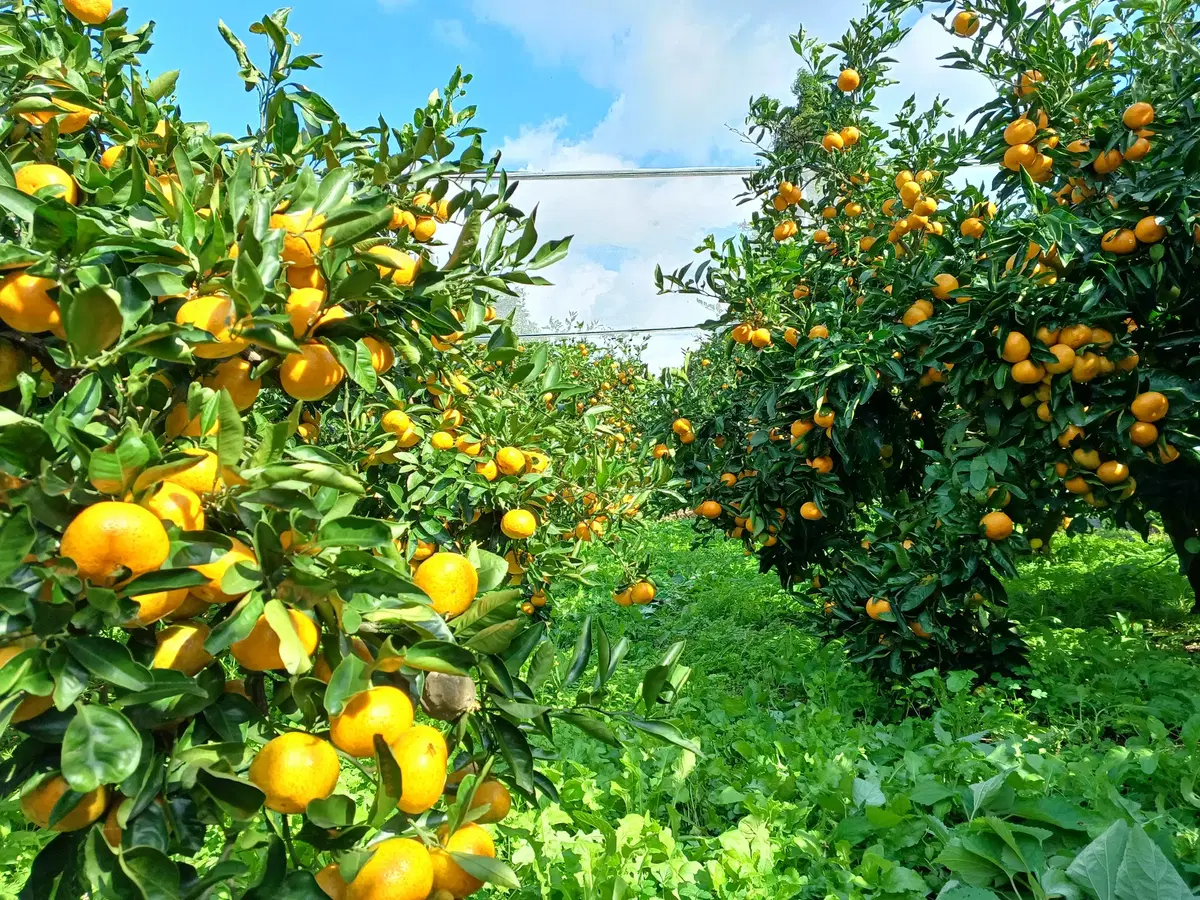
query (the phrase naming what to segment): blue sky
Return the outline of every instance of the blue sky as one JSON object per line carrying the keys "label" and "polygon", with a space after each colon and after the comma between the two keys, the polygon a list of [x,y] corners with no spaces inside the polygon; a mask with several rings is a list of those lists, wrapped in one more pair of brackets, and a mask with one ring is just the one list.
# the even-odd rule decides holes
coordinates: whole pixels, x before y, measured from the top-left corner
{"label": "blue sky", "polygon": [[[294,0],[289,26],[302,37],[301,52],[322,54],[322,68],[303,72],[302,83],[326,96],[350,123],[372,123],[381,112],[390,120],[405,120],[434,87],[444,84],[457,64],[474,75],[467,101],[480,107],[477,122],[497,137],[518,133],[521,125],[569,114],[561,133],[565,139],[579,140],[590,126],[603,117],[615,98],[613,92],[590,84],[566,62],[534,57],[517,34],[500,24],[480,19],[462,2],[423,4],[366,0]],[[240,132],[257,113],[252,97],[240,90],[235,59],[216,30],[220,18],[246,41],[257,62],[265,64],[265,38],[247,33],[249,25],[282,4],[254,0],[205,0],[199,3],[179,3],[174,0],[128,0],[132,21],[155,21],[154,49],[146,60],[152,70],[179,68],[184,72],[177,89],[187,118],[209,121],[216,131]]]}
{"label": "blue sky", "polygon": [[[477,105],[487,151],[501,149],[506,168],[541,171],[750,164],[754,151],[739,134],[750,98],[761,93],[786,98],[798,63],[788,38],[799,26],[827,41],[835,40],[861,8],[861,0],[835,4],[820,0],[551,0],[294,0],[290,28],[302,36],[301,52],[322,54],[322,68],[303,73],[305,85],[321,93],[354,125],[373,124],[381,111],[393,123],[405,119],[460,65],[474,75],[467,101]],[[732,199],[742,188],[737,178],[525,182],[516,196],[526,209],[539,204],[539,230],[543,237],[575,235],[570,256],[547,273],[556,285],[529,290],[525,305],[539,325],[570,312],[608,329],[694,325],[712,315],[689,298],[656,295],[651,277],[656,263],[671,270],[693,259],[693,250],[707,233],[730,234],[746,216]],[[186,119],[209,121],[215,130],[239,133],[256,113],[252,97],[242,91],[232,55],[216,31],[221,18],[259,54],[263,38],[248,33],[249,25],[276,7],[261,0],[126,0],[133,22],[156,20],[155,47],[147,59],[150,70],[182,69],[177,91]],[[959,73],[949,79],[936,61],[955,40],[925,16],[895,54],[906,82],[881,104],[895,108],[912,91],[922,107],[949,89],[952,108],[965,113],[979,104],[986,87]],[[690,337],[669,335],[654,338],[645,356],[653,367],[678,363]]]}

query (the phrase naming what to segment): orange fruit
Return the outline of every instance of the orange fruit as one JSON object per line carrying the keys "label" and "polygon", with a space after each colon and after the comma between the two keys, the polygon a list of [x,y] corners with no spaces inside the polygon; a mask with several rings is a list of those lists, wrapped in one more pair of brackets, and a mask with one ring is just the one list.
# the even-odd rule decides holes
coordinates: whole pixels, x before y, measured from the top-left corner
{"label": "orange fruit", "polygon": [[824,518],[824,514],[818,505],[812,501],[808,501],[803,503],[800,510],[800,514],[803,519],[810,521],[817,521]]}
{"label": "orange fruit", "polygon": [[345,377],[345,371],[330,350],[323,343],[311,342],[301,346],[299,353],[290,353],[284,359],[280,367],[280,381],[284,391],[290,396],[298,400],[311,401],[322,399],[338,387]]}
{"label": "orange fruit", "polygon": [[103,814],[108,800],[108,788],[102,785],[83,795],[72,809],[53,826],[49,825],[50,816],[58,800],[71,789],[62,774],[57,773],[43,779],[31,790],[25,792],[20,799],[21,811],[28,820],[40,828],[61,832],[78,831],[97,821]]}
{"label": "orange fruit", "polygon": [[984,516],[981,521],[985,529],[986,537],[990,540],[997,541],[1005,539],[1013,532],[1013,523],[1011,519],[1005,512],[993,511]]}
{"label": "orange fruit", "polygon": [[[187,437],[201,437],[201,414],[188,418],[187,403],[180,402],[174,405],[169,412],[164,422],[164,428],[168,437],[173,438],[181,435]],[[219,420],[214,420],[206,435],[213,435],[219,433],[220,427]]]}
{"label": "orange fruit", "polygon": [[1044,81],[1044,76],[1039,70],[1029,70],[1020,75],[1016,89],[1017,96],[1026,96],[1037,91],[1037,84]]}
{"label": "orange fruit", "polygon": [[975,239],[981,238],[984,234],[985,228],[983,221],[976,217],[969,217],[962,222],[960,229],[960,234],[964,237]]}
{"label": "orange fruit", "polygon": [[711,500],[706,500],[699,504],[695,510],[696,514],[700,516],[711,520],[720,517],[722,510],[721,506],[718,502]]}
{"label": "orange fruit", "polygon": [[444,848],[435,848],[431,854],[434,892],[447,891],[456,899],[469,896],[482,888],[483,882],[463,870],[450,854],[456,852],[495,858],[495,848],[493,840],[486,830],[474,823],[467,823],[446,838],[444,828],[439,832]]}
{"label": "orange fruit", "polygon": [[1007,145],[1014,146],[1032,143],[1037,133],[1037,125],[1029,119],[1023,116],[1011,122],[1004,130],[1003,137]]}
{"label": "orange fruit", "polygon": [[[286,668],[280,653],[281,641],[263,613],[258,619],[247,637],[231,644],[230,653],[243,667],[252,671],[265,671],[282,670]],[[305,653],[310,656],[315,652],[319,641],[319,629],[311,619],[294,609],[289,609],[288,614]]]}
{"label": "orange fruit", "polygon": [[303,210],[292,213],[276,213],[270,217],[269,224],[270,229],[281,229],[285,231],[282,259],[285,263],[302,268],[315,266],[315,256],[321,247],[325,218],[324,214],[315,214],[310,210]]}
{"label": "orange fruit", "polygon": [[501,530],[505,536],[517,540],[527,539],[535,533],[537,525],[537,520],[533,513],[523,509],[509,510],[504,514],[501,520]]}
{"label": "orange fruit", "polygon": [[[28,693],[12,714],[10,722],[16,724],[39,716],[53,705],[53,695],[41,696]],[[12,659],[29,649],[36,647],[39,643],[36,638],[30,637],[17,640],[0,648],[0,669]]]}
{"label": "orange fruit", "polygon": [[861,82],[860,74],[854,68],[845,68],[839,75],[836,82],[838,89],[847,93],[852,92],[858,88]]}
{"label": "orange fruit", "polygon": [[1132,424],[1129,431],[1130,439],[1133,444],[1140,447],[1146,447],[1152,445],[1157,441],[1159,432],[1157,426],[1149,422],[1143,422],[1139,421]]}
{"label": "orange fruit", "polygon": [[17,190],[32,196],[45,187],[51,189],[49,196],[60,196],[69,204],[74,205],[78,203],[79,195],[78,187],[71,175],[59,167],[51,164],[29,163],[15,170],[15,185]]}
{"label": "orange fruit", "polygon": [[1150,103],[1138,101],[1130,105],[1123,113],[1122,120],[1126,127],[1132,130],[1142,129],[1154,121],[1155,115],[1154,107]]}
{"label": "orange fruit", "polygon": [[1123,161],[1123,157],[1120,151],[1114,148],[1107,151],[1101,151],[1097,158],[1093,163],[1093,168],[1096,173],[1103,175],[1108,174],[1116,170],[1120,166]]}
{"label": "orange fruit", "polygon": [[139,595],[130,597],[138,606],[138,613],[134,618],[123,623],[123,627],[128,628],[144,627],[157,621],[176,611],[187,599],[189,592],[188,588],[184,588]]}
{"label": "orange fruit", "polygon": [[196,621],[175,624],[156,632],[156,648],[151,664],[152,668],[179,670],[189,676],[194,676],[207,666],[214,658],[203,648],[211,630],[205,623]]}
{"label": "orange fruit", "polygon": [[1152,148],[1151,142],[1146,137],[1138,137],[1126,150],[1123,158],[1127,161],[1139,161],[1143,159],[1148,155]]}
{"label": "orange fruit", "polygon": [[808,333],[808,337],[811,339],[823,339],[828,338],[829,334],[828,328],[823,325],[817,325],[812,327]]}
{"label": "orange fruit", "polygon": [[228,359],[216,366],[213,371],[202,379],[201,384],[215,391],[228,390],[237,410],[244,411],[253,405],[258,396],[261,386],[261,378],[250,378],[253,366],[248,360],[238,357]]}
{"label": "orange fruit", "polygon": [[301,337],[325,324],[349,317],[349,313],[339,305],[325,307],[326,294],[323,289],[301,288],[290,293],[285,305],[285,311],[289,318],[290,326],[294,337]]}
{"label": "orange fruit", "polygon": [[404,411],[392,409],[385,413],[381,421],[381,425],[384,431],[397,436],[402,435],[413,428],[413,424],[411,419]]}
{"label": "orange fruit", "polygon": [[134,576],[158,569],[165,561],[169,551],[169,541],[164,527],[155,514],[135,504],[117,501],[104,501],[88,507],[78,514],[65,529],[60,546],[60,555],[74,560],[80,578],[101,585],[111,584],[117,570],[126,569]]}
{"label": "orange fruit", "polygon": [[1167,415],[1169,408],[1168,400],[1164,395],[1156,391],[1150,391],[1139,394],[1130,405],[1130,409],[1136,419],[1140,422],[1152,423],[1160,420]]}
{"label": "orange fruit", "polygon": [[376,258],[376,263],[380,276],[399,286],[408,286],[414,282],[420,267],[420,261],[406,253],[393,247],[376,247],[371,249],[370,256]]}
{"label": "orange fruit", "polygon": [[879,620],[882,616],[891,612],[891,608],[890,604],[886,599],[882,598],[877,599],[873,597],[868,599],[865,605],[865,610],[868,616],[873,619]]}
{"label": "orange fruit", "polygon": [[391,750],[402,775],[402,795],[397,805],[400,810],[411,815],[416,815],[430,809],[439,799],[445,786],[448,751],[444,738],[436,729],[426,725],[416,725],[403,732],[391,746]]}
{"label": "orange fruit", "polygon": [[1089,326],[1081,324],[1067,326],[1061,329],[1059,335],[1059,341],[1074,350],[1077,350],[1086,344],[1091,341],[1092,330]]}
{"label": "orange fruit", "polygon": [[1020,332],[1015,330],[1009,332],[1004,343],[1002,353],[1002,359],[1010,363],[1017,363],[1027,359],[1030,353],[1031,347],[1028,338]]}
{"label": "orange fruit", "polygon": [[646,605],[653,601],[657,592],[655,586],[649,582],[645,581],[639,581],[633,585],[629,590],[630,599],[633,604],[640,605]]}
{"label": "orange fruit", "polygon": [[1111,229],[1101,237],[1101,250],[1119,255],[1124,255],[1134,252],[1137,248],[1138,243],[1135,232],[1129,229]]}
{"label": "orange fruit", "polygon": [[497,451],[495,459],[496,464],[502,474],[509,476],[518,475],[525,471],[526,459],[522,451],[515,447],[507,446]]}
{"label": "orange fruit", "polygon": [[201,461],[187,469],[167,477],[166,481],[187,488],[201,497],[210,495],[223,486],[220,474],[218,456],[210,451],[197,448],[186,448],[183,452],[188,455],[200,457]]}
{"label": "orange fruit", "polygon": [[1096,469],[1096,475],[1103,482],[1108,485],[1118,484],[1125,481],[1129,476],[1129,467],[1118,461],[1112,460],[1101,463]]}
{"label": "orange fruit", "polygon": [[192,588],[192,592],[205,601],[212,603],[227,603],[242,597],[246,591],[242,591],[232,594],[226,593],[221,586],[226,572],[232,567],[239,564],[250,567],[258,567],[258,558],[252,549],[236,537],[231,537],[231,548],[215,560],[191,567],[209,579],[209,584]]}
{"label": "orange fruit", "polygon": [[163,481],[155,492],[141,504],[162,520],[174,523],[184,531],[204,531],[205,517],[199,496],[187,488],[175,483]]}
{"label": "orange fruit", "polygon": [[511,807],[511,795],[505,786],[497,780],[489,779],[477,786],[471,804],[471,810],[483,807],[489,807],[484,814],[473,821],[482,824],[494,823],[505,819]]}
{"label": "orange fruit", "polygon": [[49,291],[56,289],[59,285],[51,279],[32,276],[18,270],[0,279],[0,319],[13,330],[25,333],[39,333],[49,331],[60,337],[64,336],[60,309],[56,301],[49,296]]}
{"label": "orange fruit", "polygon": [[1091,485],[1081,476],[1075,476],[1065,481],[1064,486],[1069,492],[1080,495],[1088,494],[1091,490]]}
{"label": "orange fruit", "polygon": [[1008,148],[1003,155],[1003,165],[1013,171],[1023,168],[1029,169],[1033,166],[1037,158],[1037,152],[1031,144],[1017,144]]}
{"label": "orange fruit", "polygon": [[822,139],[822,146],[828,152],[844,149],[844,140],[840,134],[836,132],[827,132]]}
{"label": "orange fruit", "polygon": [[100,25],[108,19],[112,12],[113,0],[63,0],[63,6],[71,15],[88,25]]}
{"label": "orange fruit", "polygon": [[386,374],[395,364],[395,353],[391,346],[368,334],[362,339],[370,353],[372,367],[378,375]]}
{"label": "orange fruit", "polygon": [[964,10],[956,14],[952,22],[952,26],[956,35],[964,37],[969,37],[974,35],[979,30],[980,22],[979,16],[976,13]]}
{"label": "orange fruit", "polygon": [[347,900],[349,886],[342,876],[338,862],[331,862],[316,873],[315,879],[319,888],[332,900]]}
{"label": "orange fruit", "polygon": [[249,780],[266,794],[265,805],[268,809],[287,814],[303,813],[310,802],[328,797],[336,786],[340,772],[340,764],[335,750],[328,742],[303,732],[288,732],[272,739],[259,750],[249,768]]}
{"label": "orange fruit", "polygon": [[327,288],[327,283],[320,269],[315,266],[304,267],[288,266],[285,273],[287,283],[294,289],[318,289],[323,291]]}
{"label": "orange fruit", "polygon": [[212,294],[187,300],[176,312],[175,320],[177,325],[192,326],[213,336],[213,341],[192,345],[191,349],[194,355],[203,359],[217,359],[238,355],[248,346],[248,342],[235,336],[237,320],[237,311],[233,300],[223,294]]}
{"label": "orange fruit", "polygon": [[932,293],[935,298],[942,300],[948,300],[952,292],[959,289],[960,285],[958,280],[955,276],[945,273],[940,273],[934,277],[934,285],[932,289]]}
{"label": "orange fruit", "polygon": [[376,845],[370,857],[350,884],[346,894],[346,900],[427,900],[433,890],[433,872],[431,855],[421,842],[408,838],[390,838]]}
{"label": "orange fruit", "polygon": [[1150,244],[1158,242],[1166,236],[1166,230],[1156,216],[1146,216],[1138,221],[1134,229],[1134,234],[1138,242]]}
{"label": "orange fruit", "polygon": [[[741,344],[748,344],[753,330],[749,324],[742,323],[731,330],[731,336],[734,341]],[[675,434],[681,434],[677,430]]]}
{"label": "orange fruit", "polygon": [[355,757],[372,757],[375,753],[373,739],[378,734],[389,745],[413,724],[414,714],[413,706],[407,694],[398,688],[384,685],[361,691],[348,700],[340,713],[330,718],[330,738],[335,747]]}
{"label": "orange fruit", "polygon": [[672,425],[672,431],[677,435],[681,436],[685,433],[693,431],[691,422],[687,419],[683,418],[679,418],[674,421]]}
{"label": "orange fruit", "polygon": [[437,552],[421,563],[413,580],[430,598],[435,611],[448,617],[453,617],[465,612],[475,598],[478,591],[478,575],[474,567],[466,557],[456,553],[446,552]]}
{"label": "orange fruit", "polygon": [[1057,361],[1053,363],[1045,363],[1045,369],[1049,374],[1060,374],[1071,371],[1077,358],[1075,352],[1070,346],[1060,343],[1052,345],[1049,349],[1055,356]]}

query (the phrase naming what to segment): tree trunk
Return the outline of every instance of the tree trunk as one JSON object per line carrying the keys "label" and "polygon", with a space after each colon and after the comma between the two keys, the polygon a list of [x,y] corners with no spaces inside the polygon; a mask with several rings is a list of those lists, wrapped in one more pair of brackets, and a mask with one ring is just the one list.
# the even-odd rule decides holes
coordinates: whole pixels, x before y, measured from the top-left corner
{"label": "tree trunk", "polygon": [[1163,505],[1159,510],[1165,529],[1170,537],[1179,560],[1181,573],[1187,577],[1195,595],[1195,600],[1191,611],[1192,615],[1200,615],[1200,553],[1191,552],[1186,545],[1191,539],[1200,540],[1200,530],[1195,519],[1180,505],[1171,503]]}

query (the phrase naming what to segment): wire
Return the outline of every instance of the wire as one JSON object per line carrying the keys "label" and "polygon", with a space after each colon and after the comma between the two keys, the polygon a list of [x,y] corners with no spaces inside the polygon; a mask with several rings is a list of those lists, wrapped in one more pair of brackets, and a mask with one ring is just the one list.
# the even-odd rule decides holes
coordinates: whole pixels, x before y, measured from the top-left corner
{"label": "wire", "polygon": [[633,334],[639,334],[673,332],[689,332],[706,330],[701,326],[675,326],[671,327],[645,328],[560,332],[544,333],[529,333],[517,334],[518,338],[543,338],[589,336],[602,335]]}
{"label": "wire", "polygon": [[575,180],[608,178],[619,179],[645,178],[700,177],[748,176],[760,170],[757,166],[726,166],[722,167],[635,168],[627,169],[561,171],[507,171],[509,181],[526,180]]}

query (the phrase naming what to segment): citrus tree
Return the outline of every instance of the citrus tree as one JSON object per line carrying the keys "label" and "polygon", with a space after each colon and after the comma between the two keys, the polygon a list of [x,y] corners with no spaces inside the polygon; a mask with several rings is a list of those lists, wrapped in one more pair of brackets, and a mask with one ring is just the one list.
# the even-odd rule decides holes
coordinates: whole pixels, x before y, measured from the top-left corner
{"label": "citrus tree", "polygon": [[[1035,9],[984,0],[934,17],[961,42],[946,59],[947,69],[981,72],[997,93],[961,127],[947,127],[943,101],[920,113],[910,98],[886,126],[875,117],[878,91],[891,83],[889,51],[907,34],[901,18],[920,5],[900,0],[875,0],[839,41],[827,47],[799,32],[792,41],[809,74],[826,78],[821,127],[796,135],[797,110],[765,97],[753,102],[749,121],[763,164],[746,183],[745,200],[757,203],[748,231],[718,246],[710,238],[701,267],[658,276],[662,288],[709,294],[726,305],[716,330],[739,379],[716,402],[687,393],[671,401],[679,417],[660,416],[657,432],[672,444],[677,474],[691,481],[700,524],[746,542],[787,584],[812,583],[832,634],[842,636],[854,657],[891,673],[935,663],[1011,666],[1021,658],[1021,642],[1004,616],[1002,577],[1020,554],[1047,551],[1054,532],[1108,521],[1147,532],[1153,513],[1172,537],[1185,571],[1198,587],[1196,485],[1198,193],[1200,130],[1194,107],[1200,64],[1194,46],[1199,27],[1194,3],[1047,4]],[[806,88],[806,122],[821,93]]]}
{"label": "citrus tree", "polygon": [[[403,125],[353,129],[294,76],[319,62],[298,52],[283,9],[250,27],[267,40],[269,63],[260,69],[241,40],[222,24],[247,91],[258,92],[260,124],[239,138],[184,119],[172,96],[178,72],[147,78],[140,65],[152,28],[131,29],[109,0],[38,0],[0,8],[4,105],[0,183],[0,722],[4,740],[3,789],[47,836],[22,896],[163,897],[466,897],[487,882],[514,884],[486,825],[505,818],[515,793],[531,803],[557,794],[544,768],[557,724],[615,745],[631,727],[691,747],[660,715],[683,677],[671,656],[649,674],[638,709],[606,710],[606,685],[629,647],[587,620],[572,658],[559,661],[539,608],[554,574],[585,575],[577,504],[632,529],[628,506],[654,487],[629,459],[615,462],[610,484],[588,468],[595,409],[566,421],[559,404],[590,391],[548,363],[547,347],[523,348],[490,306],[566,253],[567,240],[539,243],[533,218],[512,205],[513,187],[484,152],[459,72]],[[578,683],[594,659],[597,671],[568,708],[538,702],[539,690]]]}

